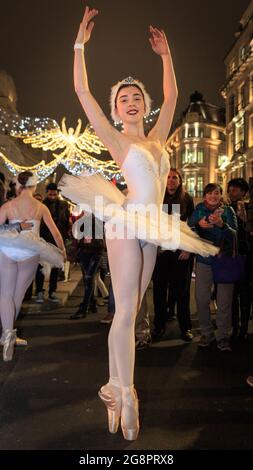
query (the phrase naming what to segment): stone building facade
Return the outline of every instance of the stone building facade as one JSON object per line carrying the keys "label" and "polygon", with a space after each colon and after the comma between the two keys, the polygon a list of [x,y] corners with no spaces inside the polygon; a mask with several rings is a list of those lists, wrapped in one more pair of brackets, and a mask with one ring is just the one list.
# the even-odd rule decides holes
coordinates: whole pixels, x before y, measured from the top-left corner
{"label": "stone building facade", "polygon": [[201,93],[196,91],[190,98],[190,104],[175,125],[167,141],[166,148],[170,155],[171,163],[171,167],[177,168],[180,172],[183,178],[184,187],[193,197],[198,198],[202,197],[204,186],[210,182],[218,182],[220,178],[217,169],[221,163],[225,158],[226,147],[225,138],[225,111],[224,109],[208,103],[204,99]]}
{"label": "stone building facade", "polygon": [[240,21],[239,28],[235,35],[235,40],[231,48],[225,57],[226,75],[226,80],[221,91],[225,101],[226,111],[226,134],[227,148],[226,152],[227,156],[226,162],[219,169],[220,176],[226,182],[230,179],[236,177],[243,177],[249,180],[253,178],[253,0],[252,0],[249,5]]}

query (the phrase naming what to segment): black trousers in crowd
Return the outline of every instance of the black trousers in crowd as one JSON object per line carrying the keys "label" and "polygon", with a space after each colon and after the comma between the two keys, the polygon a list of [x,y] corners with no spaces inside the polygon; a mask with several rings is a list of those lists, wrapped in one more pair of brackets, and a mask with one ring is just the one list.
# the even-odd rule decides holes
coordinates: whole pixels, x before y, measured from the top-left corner
{"label": "black trousers in crowd", "polygon": [[180,254],[179,250],[175,252],[169,251],[165,251],[158,255],[153,275],[153,284],[154,318],[154,328],[158,332],[165,328],[168,314],[167,313],[167,301],[168,287],[173,293],[173,298],[177,306],[177,317],[182,334],[191,329],[192,328],[189,303],[190,303],[190,280],[193,260],[191,256],[188,260],[177,260]]}
{"label": "black trousers in crowd", "polygon": [[82,303],[80,305],[80,309],[85,313],[88,309],[91,303],[94,298],[94,286],[95,274],[97,273],[102,257],[102,252],[81,252],[79,256],[79,261],[82,272],[84,287],[84,295]]}
{"label": "black trousers in crowd", "polygon": [[[59,268],[52,268],[50,275],[49,284],[49,292],[48,290],[49,295],[50,295],[57,290],[57,284]],[[43,266],[39,265],[37,271],[35,281],[36,279],[36,293],[43,292],[44,279],[44,275],[42,272],[42,267]]]}

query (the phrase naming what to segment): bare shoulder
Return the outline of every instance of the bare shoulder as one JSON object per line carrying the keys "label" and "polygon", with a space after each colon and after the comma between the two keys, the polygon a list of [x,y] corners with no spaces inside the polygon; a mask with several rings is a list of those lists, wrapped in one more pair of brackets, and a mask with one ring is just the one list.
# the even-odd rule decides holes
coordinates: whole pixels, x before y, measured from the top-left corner
{"label": "bare shoulder", "polygon": [[42,214],[46,214],[50,213],[49,209],[48,208],[45,204],[39,201],[38,201],[41,213]]}
{"label": "bare shoulder", "polygon": [[44,208],[45,207],[46,207],[43,203],[38,200],[34,199],[35,206],[38,211],[42,212]]}

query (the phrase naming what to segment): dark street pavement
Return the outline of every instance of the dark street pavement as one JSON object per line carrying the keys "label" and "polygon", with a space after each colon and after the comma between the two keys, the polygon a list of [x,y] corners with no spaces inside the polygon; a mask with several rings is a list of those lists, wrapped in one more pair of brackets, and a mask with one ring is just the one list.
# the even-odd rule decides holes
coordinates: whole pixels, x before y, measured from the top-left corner
{"label": "dark street pavement", "polygon": [[[106,382],[108,377],[107,338],[109,327],[98,322],[106,312],[106,307],[100,307],[98,312],[78,321],[72,321],[68,318],[80,301],[81,289],[79,285],[65,305],[57,306],[47,303],[40,307],[33,303],[26,307],[27,315],[18,323],[23,336],[30,341],[27,349],[16,349],[13,361],[9,363],[0,362],[0,445],[2,450],[136,450],[143,450],[242,449],[253,449],[253,391],[245,383],[246,374],[253,372],[253,327],[251,319],[249,343],[245,345],[235,344],[232,353],[219,352],[214,344],[206,350],[198,350],[196,336],[193,343],[184,343],[180,338],[177,321],[169,322],[167,332],[163,341],[153,344],[149,349],[136,352],[136,385],[140,402],[141,430],[138,440],[134,442],[124,441],[120,429],[116,435],[108,434],[105,408],[97,396],[100,386]],[[193,314],[194,334],[198,335],[196,318]],[[148,290],[151,314],[152,310],[151,298],[152,289]]]}

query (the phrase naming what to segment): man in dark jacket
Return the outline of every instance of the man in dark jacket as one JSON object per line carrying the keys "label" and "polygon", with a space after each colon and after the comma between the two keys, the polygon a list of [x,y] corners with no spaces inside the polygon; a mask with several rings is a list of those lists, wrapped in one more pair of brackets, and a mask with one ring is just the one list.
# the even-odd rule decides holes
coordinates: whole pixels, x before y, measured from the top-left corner
{"label": "man in dark jacket", "polygon": [[[55,183],[49,183],[46,188],[46,197],[43,202],[48,208],[56,225],[60,232],[64,241],[68,238],[70,226],[70,214],[68,204],[66,201],[59,199],[59,191]],[[50,275],[49,286],[48,299],[53,302],[60,302],[56,294],[59,268],[53,268]],[[36,276],[36,290],[37,296],[36,303],[44,303],[43,287],[44,281],[44,276],[41,270],[41,266],[39,266]],[[46,224],[42,221],[40,233],[40,236],[50,243],[56,244],[54,239]]]}
{"label": "man in dark jacket", "polygon": [[[103,223],[94,217],[94,215],[87,214],[83,212],[76,216],[72,214],[73,232],[74,237],[79,239],[76,246],[77,250],[77,255],[76,259],[79,263],[82,271],[83,281],[83,299],[75,313],[71,315],[70,319],[75,320],[86,317],[89,311],[96,312],[96,302],[94,296],[94,288],[95,276],[99,268],[102,258],[103,251],[105,247],[103,235]],[[85,233],[88,225],[91,221],[90,233]],[[79,230],[83,235],[80,240]],[[100,238],[96,236],[99,231]],[[79,224],[74,223],[79,221]]]}
{"label": "man in dark jacket", "polygon": [[[153,281],[154,319],[154,330],[152,336],[153,340],[157,341],[164,335],[167,318],[167,306],[168,288],[177,306],[177,316],[181,332],[181,336],[184,341],[191,341],[193,338],[190,314],[190,286],[193,257],[190,253],[181,250],[171,251],[162,251],[158,254],[153,276]],[[182,221],[187,221],[191,215],[194,209],[193,198],[183,190],[181,174],[175,169],[171,169],[168,176],[167,187],[164,200],[165,207],[167,208],[168,214],[172,214],[172,204],[180,204],[180,217]]]}

